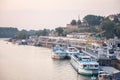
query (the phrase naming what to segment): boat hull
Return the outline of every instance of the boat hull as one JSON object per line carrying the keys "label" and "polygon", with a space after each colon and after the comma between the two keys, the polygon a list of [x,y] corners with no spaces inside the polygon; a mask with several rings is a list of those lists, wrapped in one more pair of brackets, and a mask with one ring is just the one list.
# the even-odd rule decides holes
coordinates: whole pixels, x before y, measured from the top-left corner
{"label": "boat hull", "polygon": [[58,45],[57,44],[54,48],[53,46],[51,57],[54,59],[64,59],[66,56],[66,52],[64,48],[65,47],[62,47]]}
{"label": "boat hull", "polygon": [[97,76],[98,75],[98,71],[100,70],[88,70],[81,68],[80,68],[76,65],[74,63],[70,62],[70,63],[72,66],[77,72],[78,73],[82,75],[89,76],[94,76],[92,75]]}
{"label": "boat hull", "polygon": [[66,57],[65,53],[63,56],[63,54],[61,55],[55,54],[57,53],[52,53],[51,58],[54,59],[65,59]]}

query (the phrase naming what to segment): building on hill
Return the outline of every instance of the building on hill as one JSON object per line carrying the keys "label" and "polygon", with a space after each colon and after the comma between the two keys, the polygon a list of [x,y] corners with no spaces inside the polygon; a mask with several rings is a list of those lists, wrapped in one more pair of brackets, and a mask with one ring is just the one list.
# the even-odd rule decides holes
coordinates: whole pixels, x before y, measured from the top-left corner
{"label": "building on hill", "polygon": [[110,15],[108,16],[109,20],[113,21],[116,15]]}
{"label": "building on hill", "polygon": [[85,28],[89,27],[89,24],[85,21],[81,22],[81,20],[79,18],[75,25],[69,24],[66,25],[66,29],[71,30],[69,31],[74,30],[78,30],[80,28]]}
{"label": "building on hill", "polygon": [[67,24],[66,27],[68,30],[77,30],[79,28],[78,25],[75,25]]}
{"label": "building on hill", "polygon": [[109,20],[113,21],[114,20],[117,18],[119,22],[120,20],[120,14],[113,14],[108,16]]}

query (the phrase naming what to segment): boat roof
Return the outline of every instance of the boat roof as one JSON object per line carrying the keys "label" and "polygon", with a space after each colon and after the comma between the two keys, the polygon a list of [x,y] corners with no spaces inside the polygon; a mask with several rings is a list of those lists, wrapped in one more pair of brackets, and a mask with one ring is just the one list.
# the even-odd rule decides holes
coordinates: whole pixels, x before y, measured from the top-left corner
{"label": "boat roof", "polygon": [[80,56],[78,57],[84,59],[85,58],[89,58],[90,59],[92,57],[88,56]]}
{"label": "boat roof", "polygon": [[[80,59],[79,61],[85,64],[100,64],[97,62],[89,56],[79,56],[79,60],[81,57],[81,61]],[[86,60],[84,60],[85,58]],[[88,59],[89,60],[87,60],[87,59]]]}
{"label": "boat roof", "polygon": [[79,62],[85,64],[96,65],[94,64],[99,65],[99,63],[95,61],[81,61]]}
{"label": "boat roof", "polygon": [[114,68],[115,67],[106,66],[102,66],[101,69],[109,74],[113,74],[120,73],[120,71]]}

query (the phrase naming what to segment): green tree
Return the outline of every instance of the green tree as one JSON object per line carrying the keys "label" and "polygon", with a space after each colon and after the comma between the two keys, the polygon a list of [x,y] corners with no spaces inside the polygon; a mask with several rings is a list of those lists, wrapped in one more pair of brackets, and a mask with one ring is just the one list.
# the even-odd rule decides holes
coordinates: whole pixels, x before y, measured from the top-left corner
{"label": "green tree", "polygon": [[116,27],[114,32],[117,37],[120,38],[120,26]]}
{"label": "green tree", "polygon": [[101,25],[101,29],[105,31],[104,36],[108,39],[109,38],[113,38],[114,36],[114,32],[115,26],[114,22],[110,21],[109,19],[105,19],[101,24],[100,27]]}
{"label": "green tree", "polygon": [[48,36],[50,32],[50,30],[48,29],[42,29],[44,30],[39,30],[35,32],[35,35],[40,36]]}
{"label": "green tree", "polygon": [[29,38],[29,34],[27,32],[23,31],[19,31],[15,36],[15,38],[24,39],[28,39]]}
{"label": "green tree", "polygon": [[71,25],[77,25],[77,24],[76,20],[72,20],[71,23]]}
{"label": "green tree", "polygon": [[42,35],[42,30],[39,30],[35,32],[35,35],[40,36]]}
{"label": "green tree", "polygon": [[63,31],[64,31],[62,27],[59,27],[54,30],[58,33],[58,36],[62,36],[63,35]]}
{"label": "green tree", "polygon": [[18,29],[17,28],[7,27],[0,27],[0,38],[8,38],[16,36],[15,35],[18,31]]}
{"label": "green tree", "polygon": [[113,21],[116,23],[119,23],[118,16],[115,16]]}
{"label": "green tree", "polygon": [[88,15],[84,17],[83,20],[83,21],[87,21],[87,23],[91,26],[100,25],[100,24],[104,18],[101,16],[92,15]]}
{"label": "green tree", "polygon": [[42,31],[42,36],[48,36],[50,31],[51,30],[45,29]]}
{"label": "green tree", "polygon": [[77,22],[77,25],[81,25],[81,21],[79,19]]}

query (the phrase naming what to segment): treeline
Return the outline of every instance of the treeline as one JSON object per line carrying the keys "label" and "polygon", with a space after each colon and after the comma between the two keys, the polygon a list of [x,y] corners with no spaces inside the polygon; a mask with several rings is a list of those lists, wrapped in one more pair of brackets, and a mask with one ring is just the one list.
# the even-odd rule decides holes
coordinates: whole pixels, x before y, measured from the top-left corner
{"label": "treeline", "polygon": [[73,24],[73,27],[79,26],[78,27],[77,29],[72,28],[75,30],[72,30],[68,28],[59,27],[55,29],[59,36],[61,36],[59,35],[65,36],[70,33],[77,32],[75,33],[87,32],[94,33],[96,34],[101,32],[103,31],[105,32],[101,34],[103,38],[104,37],[108,39],[110,38],[114,38],[116,35],[119,39],[120,37],[120,14],[113,14],[115,15],[110,15],[106,17],[102,16],[92,15],[86,15],[80,22],[79,18],[78,20],[73,19],[70,23],[71,27]]}
{"label": "treeline", "polygon": [[108,39],[110,38],[114,38],[116,35],[119,39],[120,37],[120,14],[113,14],[115,15],[110,15],[106,17],[93,15],[88,15],[83,18],[84,21],[85,19],[86,23],[87,21],[91,29],[91,26],[95,27],[98,31],[98,32],[105,31],[103,34],[104,37]]}
{"label": "treeline", "polygon": [[17,28],[7,27],[0,27],[0,38],[7,38],[14,37],[18,31],[18,29]]}
{"label": "treeline", "polygon": [[14,38],[24,39],[28,39],[30,35],[31,36],[48,36],[51,31],[49,29],[37,30],[30,30],[28,31],[24,29],[20,31],[15,34]]}
{"label": "treeline", "polygon": [[30,37],[28,36],[48,36],[51,31],[49,29],[37,30],[29,30],[29,31],[24,29],[22,30],[18,30],[17,28],[9,27],[0,27],[0,38],[14,38],[25,39]]}

